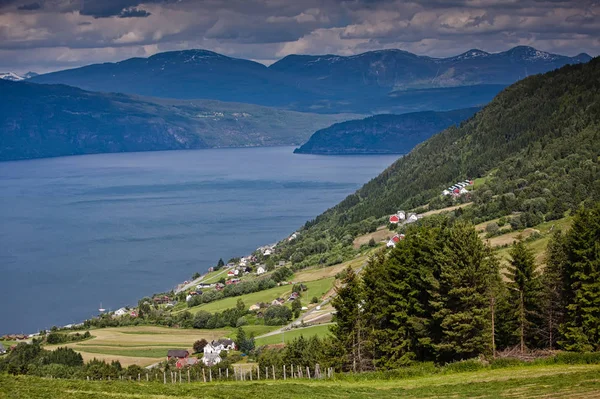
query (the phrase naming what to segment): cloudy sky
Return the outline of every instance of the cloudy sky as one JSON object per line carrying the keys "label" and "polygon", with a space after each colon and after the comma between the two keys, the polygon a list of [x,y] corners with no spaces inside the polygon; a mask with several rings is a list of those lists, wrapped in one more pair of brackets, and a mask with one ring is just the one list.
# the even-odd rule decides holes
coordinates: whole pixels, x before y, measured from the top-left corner
{"label": "cloudy sky", "polygon": [[158,52],[177,49],[204,48],[232,56],[256,60],[268,64],[291,53],[317,54],[330,53],[349,55],[376,49],[397,48],[423,55],[439,57],[454,55],[472,48],[477,48],[491,52],[502,51],[517,45],[530,45],[542,50],[568,55],[586,52],[594,56],[600,54],[600,0],[416,0],[412,1],[390,0],[69,0],[0,0],[0,71],[26,72],[30,70],[43,72],[100,62],[115,61],[137,56],[149,56]]}

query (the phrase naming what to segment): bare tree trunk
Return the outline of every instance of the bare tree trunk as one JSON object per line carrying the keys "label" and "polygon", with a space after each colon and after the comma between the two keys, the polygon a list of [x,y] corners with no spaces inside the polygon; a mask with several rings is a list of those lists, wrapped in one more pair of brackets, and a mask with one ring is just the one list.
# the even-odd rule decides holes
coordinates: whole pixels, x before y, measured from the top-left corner
{"label": "bare tree trunk", "polygon": [[524,302],[523,293],[521,289],[520,294],[520,351],[522,355],[524,352],[525,347],[524,342],[524,329],[525,321]]}
{"label": "bare tree trunk", "polygon": [[492,347],[493,359],[496,359],[496,354],[495,333],[495,298],[493,295],[491,298],[491,330]]}
{"label": "bare tree trunk", "polygon": [[549,321],[549,349],[553,350],[553,312],[554,311],[550,310]]}

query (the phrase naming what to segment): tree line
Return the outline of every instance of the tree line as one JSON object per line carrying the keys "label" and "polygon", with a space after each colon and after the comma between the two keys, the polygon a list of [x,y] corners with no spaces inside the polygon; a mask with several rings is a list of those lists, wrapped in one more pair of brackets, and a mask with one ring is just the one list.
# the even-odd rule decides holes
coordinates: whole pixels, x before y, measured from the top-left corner
{"label": "tree line", "polygon": [[572,227],[565,233],[555,232],[548,246],[544,274],[536,265],[533,253],[520,241],[514,243],[510,249],[509,264],[502,272],[499,259],[489,246],[484,244],[471,224],[441,217],[432,219],[425,225],[412,227],[405,239],[389,252],[381,251],[371,258],[361,278],[349,268],[333,304],[337,312],[332,332],[345,369],[359,371],[373,369],[392,369],[418,361],[432,361],[441,364],[483,356],[493,359],[499,350],[516,347],[521,352],[544,348],[583,352],[600,350],[600,203],[592,207],[579,210],[575,216]]}

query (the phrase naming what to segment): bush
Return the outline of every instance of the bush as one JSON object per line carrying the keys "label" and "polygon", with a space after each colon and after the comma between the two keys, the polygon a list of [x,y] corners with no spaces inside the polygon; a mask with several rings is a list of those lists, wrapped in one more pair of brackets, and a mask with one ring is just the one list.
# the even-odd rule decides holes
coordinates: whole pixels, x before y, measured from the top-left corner
{"label": "bush", "polygon": [[311,299],[311,303],[313,304],[317,304],[319,301],[317,297],[315,296]]}
{"label": "bush", "polygon": [[284,306],[271,306],[265,311],[264,315],[264,319],[265,325],[283,325],[290,321],[292,317],[292,311],[288,307]]}
{"label": "bush", "polygon": [[247,319],[243,316],[241,317],[239,317],[236,322],[236,327],[239,327],[244,326],[248,324]]}

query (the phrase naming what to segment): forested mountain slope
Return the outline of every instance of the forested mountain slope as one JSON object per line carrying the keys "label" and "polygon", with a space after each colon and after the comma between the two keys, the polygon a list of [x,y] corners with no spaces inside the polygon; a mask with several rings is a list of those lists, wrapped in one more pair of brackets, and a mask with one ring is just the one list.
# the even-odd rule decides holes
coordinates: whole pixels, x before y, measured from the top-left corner
{"label": "forested mountain slope", "polygon": [[487,176],[484,186],[474,194],[474,204],[467,216],[483,221],[518,211],[529,213],[542,221],[560,217],[569,209],[576,209],[586,200],[592,201],[600,199],[600,58],[596,58],[586,64],[567,66],[552,72],[527,78],[505,89],[487,106],[459,127],[452,127],[434,136],[417,147],[355,193],[305,226],[298,239],[285,246],[284,256],[300,253],[296,258],[299,262],[309,254],[322,253],[323,257],[339,245],[347,245],[347,238],[368,230],[376,219],[395,212],[399,209],[409,209],[428,204],[441,207],[441,191],[449,185],[457,181]]}
{"label": "forested mountain slope", "polygon": [[295,153],[306,154],[403,154],[407,153],[418,144],[424,141],[436,133],[452,125],[457,124],[470,117],[476,112],[479,108],[468,108],[444,112],[426,111],[398,115],[390,114],[377,115],[359,120],[352,120],[338,123],[314,133],[309,140],[296,150]]}

